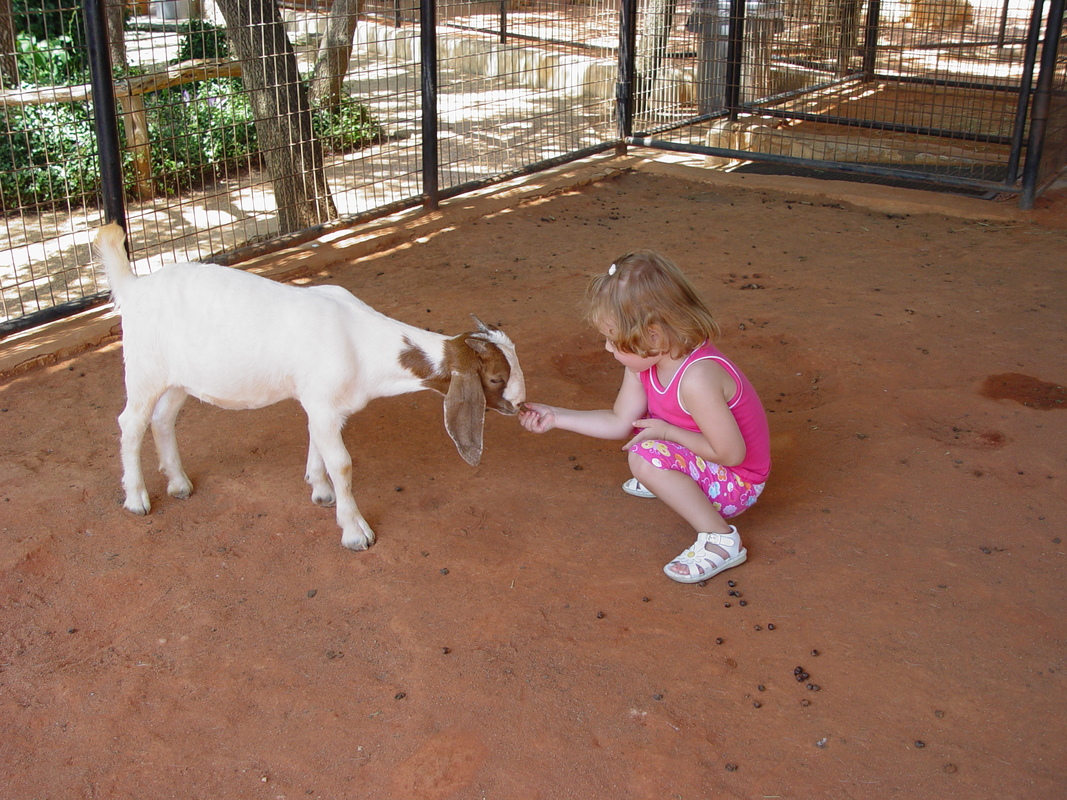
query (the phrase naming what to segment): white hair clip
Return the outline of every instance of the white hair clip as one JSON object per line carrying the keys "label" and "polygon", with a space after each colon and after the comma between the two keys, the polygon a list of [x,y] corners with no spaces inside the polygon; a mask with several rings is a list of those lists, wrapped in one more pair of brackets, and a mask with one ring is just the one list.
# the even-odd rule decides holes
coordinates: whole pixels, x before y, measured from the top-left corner
{"label": "white hair clip", "polygon": [[617,270],[616,264],[612,263],[609,268],[607,272],[607,276],[614,276]]}

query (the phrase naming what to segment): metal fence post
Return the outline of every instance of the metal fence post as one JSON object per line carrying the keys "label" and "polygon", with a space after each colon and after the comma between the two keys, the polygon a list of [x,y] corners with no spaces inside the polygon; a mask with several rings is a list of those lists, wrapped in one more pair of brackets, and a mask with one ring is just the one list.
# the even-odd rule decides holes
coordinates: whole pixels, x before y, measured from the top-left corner
{"label": "metal fence post", "polygon": [[1031,122],[1025,163],[1023,169],[1020,209],[1032,209],[1042,176],[1040,171],[1052,98],[1052,86],[1057,64],[1058,46],[1062,30],[1064,11],[1064,0],[1050,0],[1047,17],[1045,43],[1042,52],[1040,69],[1036,83],[1031,112]]}
{"label": "metal fence post", "polygon": [[625,152],[625,139],[633,134],[635,91],[637,0],[622,0],[620,7],[620,25],[618,55],[618,73],[616,85],[616,121],[618,135],[621,143],[617,149],[620,155]]}
{"label": "metal fence post", "polygon": [[126,225],[120,148],[117,123],[117,107],[114,89],[108,37],[108,26],[104,6],[105,0],[84,0],[84,8],[89,62],[91,74],[92,98],[101,180],[102,203],[104,208],[106,222],[117,222],[125,229]]}
{"label": "metal fence post", "polygon": [[744,46],[744,26],[746,7],[746,0],[731,0],[728,36],[726,74],[726,106],[729,112],[729,119],[733,121],[737,120],[741,101],[742,65]]}
{"label": "metal fence post", "polygon": [[864,41],[862,47],[863,58],[862,63],[863,81],[872,81],[876,70],[878,49],[878,36],[880,24],[880,0],[870,0],[867,17],[864,26]]}
{"label": "metal fence post", "polygon": [[421,0],[420,42],[421,54],[421,89],[422,173],[424,205],[431,210],[438,208],[439,192],[438,105],[437,101],[438,85],[436,23],[436,0]]}
{"label": "metal fence post", "polygon": [[1044,0],[1034,0],[1025,44],[1022,70],[1016,107],[1016,113],[1005,180],[1006,185],[1013,186],[1019,178],[1019,167],[1026,138],[1026,131],[1035,77],[1035,69],[1040,41]]}

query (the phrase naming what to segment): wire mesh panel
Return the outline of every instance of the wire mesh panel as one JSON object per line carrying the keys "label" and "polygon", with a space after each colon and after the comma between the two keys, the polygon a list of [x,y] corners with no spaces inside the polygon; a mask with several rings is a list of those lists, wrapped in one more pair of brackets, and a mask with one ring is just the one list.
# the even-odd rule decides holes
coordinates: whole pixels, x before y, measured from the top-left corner
{"label": "wire mesh panel", "polygon": [[81,8],[77,0],[39,3],[15,0],[9,25],[0,25],[0,207],[5,252],[0,256],[0,322],[96,294],[104,288],[96,274],[85,266],[91,259],[82,231],[92,222],[99,183],[84,45]]}
{"label": "wire mesh panel", "polygon": [[[427,190],[423,126],[425,102],[420,40],[424,20],[417,0],[105,0],[126,201],[125,211],[136,268],[143,273],[174,259],[233,261],[233,252],[295,231],[421,202]],[[612,0],[528,0],[482,3],[443,1],[437,4],[436,48],[440,91],[436,97],[435,182],[443,192],[614,141],[613,111],[618,11]],[[79,298],[102,300],[107,288],[93,270],[88,241],[102,217],[97,208],[100,181],[92,122],[92,92],[84,59],[84,32],[78,5],[30,14],[15,0],[18,45],[0,40],[5,122],[4,210],[12,265],[0,267],[3,322]]]}
{"label": "wire mesh panel", "polygon": [[[388,121],[403,130],[406,119],[395,109],[411,107],[404,98],[414,92],[410,57],[394,65],[397,48],[387,49],[355,32],[360,6],[338,1],[331,6],[294,8],[256,0],[222,0],[217,4],[150,3],[147,16],[126,19],[127,78],[116,83],[127,151],[125,172],[130,193],[136,200],[127,209],[132,241],[143,247],[144,269],[175,257],[201,260],[354,213],[398,193],[390,190],[353,194],[366,185],[376,186],[390,173],[408,174],[395,159],[375,170],[359,169],[382,138],[382,125],[367,101],[387,96]],[[349,74],[349,60],[358,43],[366,58]],[[328,32],[338,34],[343,44],[336,48],[326,45]]]}
{"label": "wire mesh panel", "polygon": [[1001,0],[983,6],[970,0],[911,0],[898,5],[862,6],[842,16],[834,40],[841,43],[835,54],[824,51],[804,62],[803,44],[811,41],[811,21],[794,19],[793,63],[823,79],[824,89],[795,92],[766,106],[780,122],[778,140],[792,151],[827,160],[891,166],[916,172],[1006,182],[1023,76],[1029,8],[1007,8]]}
{"label": "wire mesh panel", "polygon": [[[376,127],[374,139],[364,147],[332,150],[328,158],[330,179],[340,215],[354,215],[416,198],[422,193],[421,160],[420,30],[417,6],[404,8],[391,0],[374,0],[367,3],[355,24],[355,34],[341,93],[348,101],[364,105]],[[339,3],[335,3],[326,14],[325,23],[338,19]],[[321,50],[327,40],[321,35],[316,38]]]}
{"label": "wire mesh panel", "polygon": [[[1020,108],[1033,72],[1034,4],[1017,0],[908,0],[880,3],[863,0],[692,0],[691,7],[678,7],[665,40],[664,61],[682,65],[670,70],[666,81],[658,77],[634,129],[662,135],[663,140],[808,162],[814,165],[859,165],[879,174],[887,172],[1008,186],[1017,178],[1025,110]],[[689,109],[691,125],[673,123]],[[647,0],[646,9],[665,0]]]}
{"label": "wire mesh panel", "polygon": [[273,197],[255,178],[264,165],[250,103],[243,86],[241,65],[233,58],[233,46],[218,9],[213,7],[202,20],[193,5],[170,1],[144,4],[122,21],[122,37],[111,23],[112,62],[124,147],[124,179],[127,190],[130,239],[137,256],[149,258],[140,268],[148,269],[170,258],[197,260],[249,238],[269,232],[274,212]]}
{"label": "wire mesh panel", "polygon": [[440,180],[442,188],[460,186],[610,141],[615,138],[613,110],[617,56],[618,7],[610,0],[510,0],[506,3],[444,0],[438,5]]}

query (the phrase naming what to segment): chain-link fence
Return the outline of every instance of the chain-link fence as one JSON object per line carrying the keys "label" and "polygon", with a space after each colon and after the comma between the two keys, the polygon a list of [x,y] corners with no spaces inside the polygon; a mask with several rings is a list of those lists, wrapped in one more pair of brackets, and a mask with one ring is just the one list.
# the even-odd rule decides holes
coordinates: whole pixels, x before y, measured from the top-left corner
{"label": "chain-link fence", "polygon": [[106,300],[106,285],[93,268],[89,238],[106,215],[125,218],[139,271],[177,258],[234,263],[258,248],[440,199],[507,177],[628,143],[699,154],[721,169],[828,169],[880,179],[909,178],[982,192],[1011,191],[1031,200],[1067,163],[1064,54],[1058,51],[1064,0],[383,0],[83,0],[0,0],[0,200],[6,239],[0,264],[0,336]]}

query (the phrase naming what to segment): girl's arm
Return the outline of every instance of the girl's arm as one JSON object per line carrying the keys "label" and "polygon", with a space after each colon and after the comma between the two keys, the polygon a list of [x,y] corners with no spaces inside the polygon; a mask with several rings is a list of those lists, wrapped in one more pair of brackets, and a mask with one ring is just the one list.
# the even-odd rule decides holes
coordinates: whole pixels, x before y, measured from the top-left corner
{"label": "girl's arm", "polygon": [[631,435],[636,421],[647,412],[647,401],[638,376],[627,370],[612,409],[592,410],[575,410],[528,402],[520,416],[520,423],[530,432],[541,433],[557,428],[601,439],[622,439]]}
{"label": "girl's arm", "polygon": [[650,439],[673,441],[685,447],[708,461],[725,466],[735,466],[743,461],[747,451],[746,445],[727,402],[733,398],[738,388],[732,376],[719,364],[709,359],[693,364],[684,374],[680,391],[682,401],[698,426],[700,431],[689,431],[657,419],[639,420],[634,424],[640,431],[623,449],[628,448],[638,442]]}

